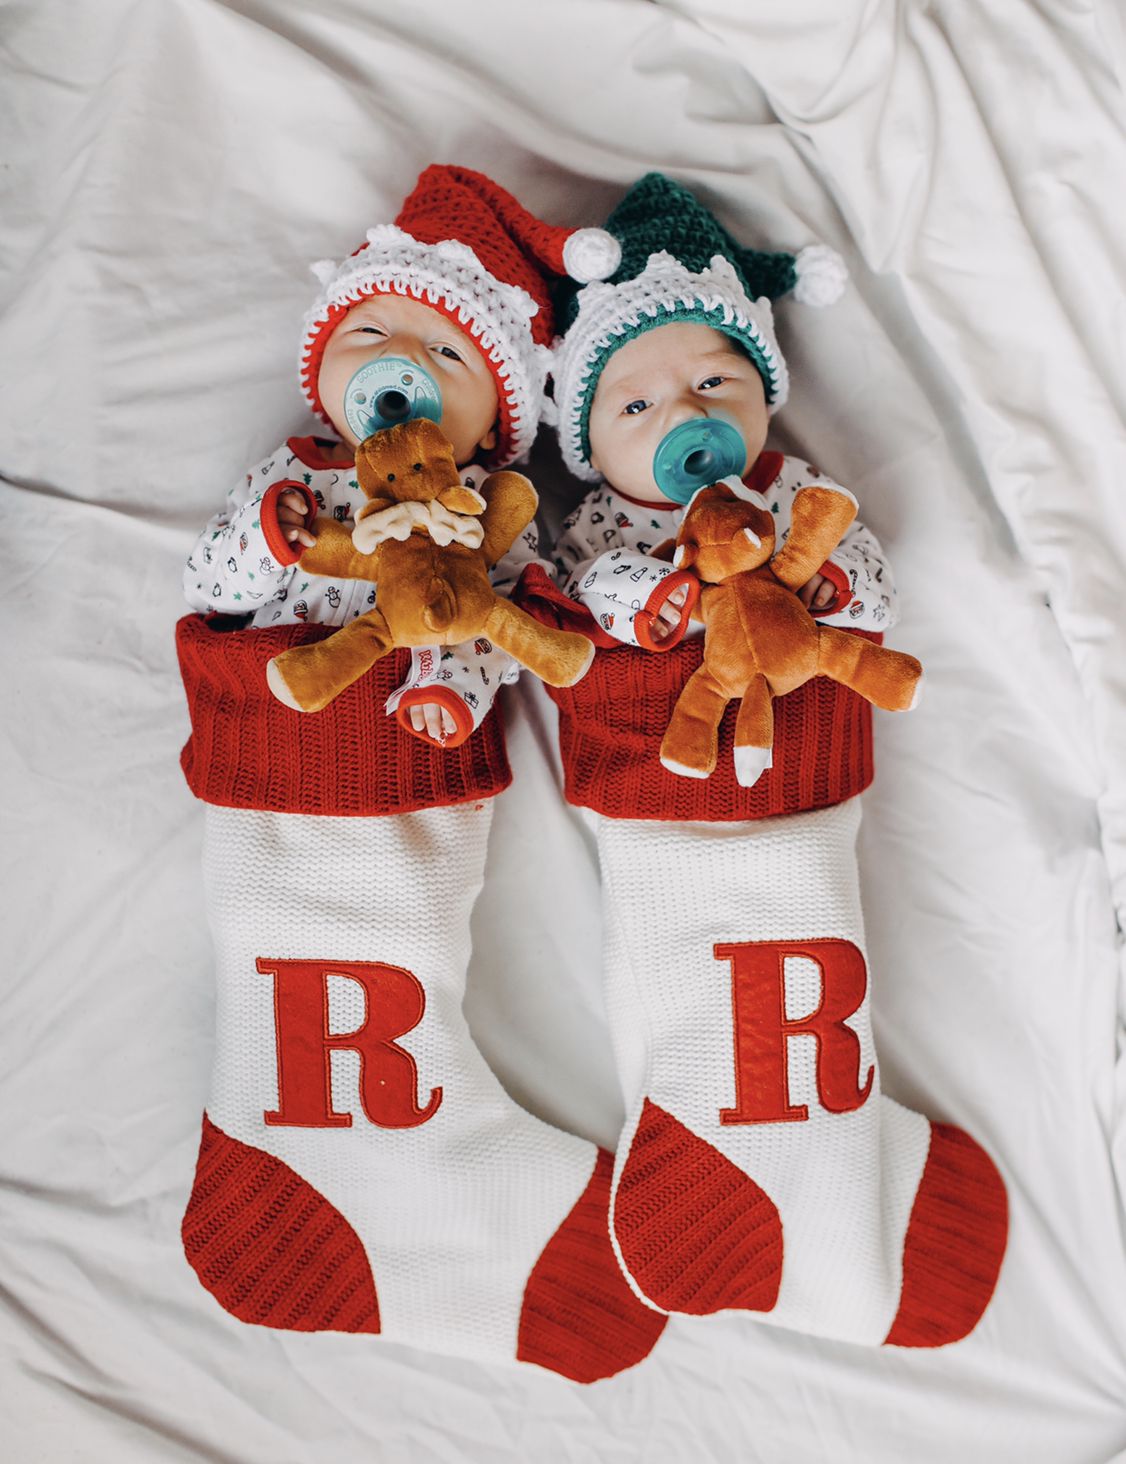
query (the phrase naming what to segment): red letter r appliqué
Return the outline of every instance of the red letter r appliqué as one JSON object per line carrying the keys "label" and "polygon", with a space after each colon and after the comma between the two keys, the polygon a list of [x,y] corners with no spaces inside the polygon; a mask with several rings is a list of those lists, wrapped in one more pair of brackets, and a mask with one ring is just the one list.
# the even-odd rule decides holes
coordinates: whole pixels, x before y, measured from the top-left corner
{"label": "red letter r appliqu\u00e9", "polygon": [[[365,1115],[376,1126],[391,1128],[414,1127],[431,1119],[442,1101],[442,1088],[433,1089],[424,1107],[417,1099],[418,1072],[413,1057],[395,1041],[418,1025],[425,1009],[425,990],[411,971],[377,962],[257,959],[257,972],[273,977],[278,1086],[278,1109],[263,1113],[266,1124],[309,1127],[350,1127],[353,1115],[336,1111],[332,1106],[331,1051],[345,1049],[357,1051],[360,1063],[360,1098]],[[365,1018],[354,1031],[341,1034],[329,1031],[328,977],[338,976],[358,983],[365,998]]]}
{"label": "red letter r appliqu\u00e9", "polygon": [[[789,1103],[788,1038],[809,1033],[816,1041],[816,1078],[821,1104],[830,1113],[844,1113],[861,1107],[870,1095],[875,1069],[870,1066],[862,1087],[860,1083],[860,1043],[855,1033],[844,1024],[861,1006],[868,986],[864,956],[853,943],[836,938],[804,941],[772,941],[714,945],[714,956],[731,963],[736,1105],[719,1111],[722,1124],[797,1122],[808,1120],[808,1106]],[[815,963],[820,972],[822,995],[817,1009],[805,1017],[790,1020],[785,1013],[785,958],[801,956]]]}

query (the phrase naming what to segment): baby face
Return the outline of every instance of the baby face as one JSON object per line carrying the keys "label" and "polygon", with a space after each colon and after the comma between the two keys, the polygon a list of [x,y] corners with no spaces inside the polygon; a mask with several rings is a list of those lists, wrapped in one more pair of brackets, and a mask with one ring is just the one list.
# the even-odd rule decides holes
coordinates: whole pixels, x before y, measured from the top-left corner
{"label": "baby face", "polygon": [[726,418],[740,433],[746,446],[748,467],[759,456],[766,439],[768,419],[763,380],[753,363],[727,335],[697,322],[674,322],[653,328],[625,344],[609,359],[596,388],[589,421],[590,465],[619,491],[647,503],[666,505],[671,501],[656,487],[652,470],[654,452],[664,436],[675,426],[702,415]]}
{"label": "baby face", "polygon": [[317,384],[322,404],[338,434],[354,448],[359,442],[347,423],[344,406],[346,388],[354,373],[368,362],[386,356],[404,357],[427,370],[438,384],[442,398],[441,430],[452,446],[458,466],[471,462],[479,451],[495,447],[498,400],[494,377],[474,341],[445,315],[416,300],[395,294],[382,294],[361,301],[342,318],[325,347]]}

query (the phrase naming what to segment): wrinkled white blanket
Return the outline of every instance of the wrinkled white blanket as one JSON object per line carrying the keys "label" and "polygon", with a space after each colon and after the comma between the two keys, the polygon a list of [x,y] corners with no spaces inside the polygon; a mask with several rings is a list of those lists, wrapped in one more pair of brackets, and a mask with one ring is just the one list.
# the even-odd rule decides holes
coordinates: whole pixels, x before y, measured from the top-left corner
{"label": "wrinkled white blanket", "polygon": [[[0,473],[3,477],[5,944],[0,1022],[0,1407],[5,1459],[54,1461],[624,1461],[765,1464],[1099,1464],[1126,1459],[1126,1267],[1118,1180],[1126,1179],[1126,1070],[1116,1065],[1126,898],[1126,440],[1123,423],[1123,157],[1117,16],[1088,4],[799,0],[788,6],[589,0],[534,8],[513,0],[424,8],[349,0],[111,0],[0,5]],[[926,662],[927,696],[913,715],[877,718],[877,780],[865,797],[862,867],[885,1088],[907,1103],[970,1128],[999,1160],[1010,1185],[1013,1231],[996,1301],[971,1339],[941,1354],[868,1353],[728,1318],[673,1322],[646,1365],[586,1391],[531,1370],[485,1368],[355,1338],[274,1334],[235,1323],[201,1290],[178,1249],[210,1062],[212,991],[198,864],[201,817],[176,766],[187,725],[172,645],[183,553],[238,473],[286,432],[306,428],[292,367],[311,260],[351,249],[434,159],[482,167],[552,221],[600,222],[627,183],[654,166],[686,181],[750,244],[832,243],[848,258],[853,284],[831,312],[779,306],[780,334],[796,383],[775,444],[805,453],[855,492],[895,566],[905,614],[891,641]],[[469,1013],[482,1047],[515,1096],[546,1118],[612,1145],[621,1108],[601,1006],[597,872],[580,822],[559,800],[550,702],[526,681],[507,700],[516,783],[499,801],[471,975]],[[553,522],[578,494],[543,448],[533,461]]]}

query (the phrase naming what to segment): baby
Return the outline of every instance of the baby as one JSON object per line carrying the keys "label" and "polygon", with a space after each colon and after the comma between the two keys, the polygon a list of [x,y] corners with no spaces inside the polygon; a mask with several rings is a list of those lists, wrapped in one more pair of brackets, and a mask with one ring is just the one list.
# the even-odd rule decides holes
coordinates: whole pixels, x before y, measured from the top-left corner
{"label": "baby", "polygon": [[[674,500],[658,485],[653,468],[657,449],[672,430],[695,419],[723,422],[736,431],[745,449],[745,464],[731,483],[743,497],[754,496],[775,515],[779,543],[787,536],[794,494],[807,485],[838,486],[805,461],[764,451],[770,415],[786,399],[786,368],[775,341],[769,300],[786,256],[742,250],[686,189],[654,173],[635,185],[607,223],[623,242],[622,283],[590,285],[564,305],[570,328],[558,348],[554,372],[560,443],[569,468],[583,480],[601,480],[565,521],[554,552],[559,581],[566,593],[587,605],[609,635],[628,644],[665,652],[680,641],[688,629],[693,580],[651,552],[677,535],[688,494]],[[827,623],[883,631],[895,622],[895,590],[879,544],[869,531],[855,521],[829,561],[798,592],[811,613]],[[843,278],[843,266],[831,251],[813,248],[798,259],[813,268],[823,300]],[[815,294],[807,279],[804,297]]]}
{"label": "baby", "polygon": [[[344,625],[374,605],[376,590],[368,583],[302,573],[301,554],[314,543],[313,524],[319,513],[349,523],[365,498],[355,476],[354,453],[359,440],[345,413],[345,393],[357,370],[376,360],[395,358],[425,369],[442,397],[440,423],[468,486],[526,454],[536,433],[552,322],[547,277],[569,266],[588,280],[593,239],[595,269],[603,267],[597,250],[602,231],[555,229],[528,215],[511,195],[483,175],[444,165],[424,170],[394,225],[371,229],[363,246],[339,265],[327,260],[313,267],[323,290],[306,318],[300,365],[301,385],[311,407],[335,430],[336,438],[292,437],[243,476],[198,538],[185,568],[184,589],[192,609],[246,615],[258,627],[298,622]],[[460,647],[412,652],[412,674],[386,705],[404,727],[426,740],[448,747],[462,743],[484,719],[500,685],[514,679],[519,669],[509,656],[479,639]],[[537,549],[532,524],[491,572],[493,587],[507,594]],[[617,256],[612,248],[604,267],[612,268]]]}
{"label": "baby", "polygon": [[[182,1226],[185,1255],[214,1300],[244,1323],[307,1332],[355,1333],[494,1363],[520,1360],[586,1383],[640,1362],[659,1338],[665,1319],[636,1299],[618,1270],[608,1226],[608,1158],[587,1141],[545,1125],[510,1101],[474,1044],[462,1015],[472,908],[482,884],[495,795],[510,779],[499,726],[484,727],[462,750],[434,756],[373,710],[370,689],[394,675],[387,665],[321,716],[297,717],[266,689],[265,657],[303,637],[296,620],[349,625],[369,605],[370,584],[313,577],[301,568],[318,512],[347,524],[364,498],[352,467],[356,440],[402,413],[426,372],[441,395],[440,425],[468,479],[523,455],[538,425],[552,322],[545,275],[564,267],[586,276],[618,259],[579,233],[544,226],[486,178],[463,169],[428,168],[393,228],[374,229],[353,257],[317,269],[324,290],[307,319],[300,375],[309,403],[336,428],[336,439],[293,439],[250,473],[196,545],[186,582],[193,606],[251,613],[243,633],[186,615],[178,628],[194,734],[183,765],[203,803],[204,888],[216,970],[216,1049],[195,1178]],[[460,740],[481,717],[507,667],[483,641],[427,670],[418,663],[397,711],[422,738]],[[393,386],[369,386],[396,357]]]}
{"label": "baby", "polygon": [[[846,698],[810,696],[778,748],[763,748],[759,767],[727,761],[740,787],[726,786],[722,772],[689,785],[656,753],[683,659],[654,660],[624,648],[605,649],[575,693],[560,699],[560,750],[570,789],[595,838],[601,875],[606,1003],[627,1112],[612,1175],[611,1223],[616,1252],[637,1293],[659,1308],[696,1317],[726,1311],[822,1336],[873,1345],[940,1346],[973,1328],[991,1297],[1006,1244],[1006,1196],[997,1168],[970,1135],[902,1108],[881,1091],[870,1017],[870,982],[856,862],[866,723],[842,710]],[[555,554],[563,588],[586,604],[610,639],[665,652],[686,633],[695,582],[654,552],[675,535],[693,491],[716,479],[775,515],[778,540],[785,539],[798,489],[831,482],[805,461],[764,450],[770,414],[786,400],[787,372],[774,336],[770,299],[793,288],[797,298],[825,304],[841,287],[844,267],[830,251],[814,248],[796,257],[745,251],[685,189],[657,174],[635,185],[607,222],[622,244],[622,264],[606,283],[588,285],[566,307],[566,335],[555,351],[555,404],[564,459],[580,477],[602,480],[567,521]],[[871,631],[887,630],[896,612],[889,572],[874,537],[856,525],[799,594],[815,616]],[[599,723],[588,733],[576,709],[579,703]]]}

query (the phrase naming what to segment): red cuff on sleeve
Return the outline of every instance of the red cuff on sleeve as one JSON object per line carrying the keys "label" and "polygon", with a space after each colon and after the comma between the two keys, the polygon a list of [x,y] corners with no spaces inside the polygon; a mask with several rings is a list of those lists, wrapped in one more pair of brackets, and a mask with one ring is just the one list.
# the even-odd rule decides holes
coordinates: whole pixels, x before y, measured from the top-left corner
{"label": "red cuff on sleeve", "polygon": [[833,583],[836,593],[833,600],[827,605],[818,609],[810,609],[810,614],[815,618],[821,618],[842,611],[853,599],[848,576],[845,571],[831,560],[826,560],[820,568],[819,573]]}
{"label": "red cuff on sleeve", "polygon": [[[464,700],[447,686],[426,686],[413,688],[402,696],[395,713],[396,719],[401,727],[430,746],[451,749],[461,745],[472,734],[474,727],[472,713]],[[413,727],[409,715],[410,707],[436,703],[451,713],[455,722],[455,731],[443,742],[437,742],[425,731],[418,731]]]}
{"label": "red cuff on sleeve", "polygon": [[[639,646],[646,650],[662,653],[672,650],[683,638],[700,593],[700,581],[690,570],[680,570],[668,575],[655,587],[643,609],[635,615],[634,630]],[[651,628],[659,609],[671,595],[685,583],[689,588],[678,626],[668,637],[658,643],[652,639]]]}
{"label": "red cuff on sleeve", "polygon": [[260,503],[260,521],[269,551],[275,560],[284,567],[296,563],[305,547],[298,541],[288,542],[284,537],[277,513],[278,500],[283,492],[294,490],[301,492],[306,502],[306,516],[304,528],[311,529],[319,511],[313,491],[305,484],[296,480],[282,480],[270,485]]}

